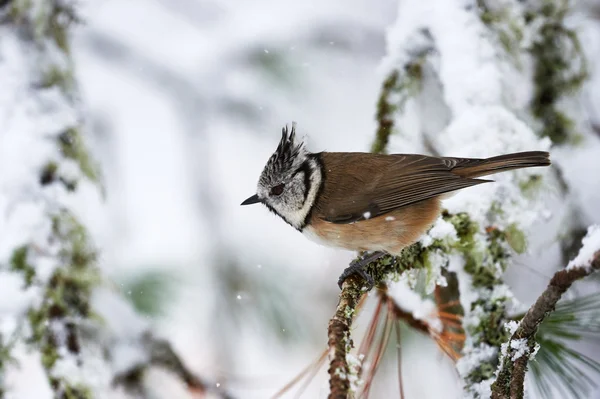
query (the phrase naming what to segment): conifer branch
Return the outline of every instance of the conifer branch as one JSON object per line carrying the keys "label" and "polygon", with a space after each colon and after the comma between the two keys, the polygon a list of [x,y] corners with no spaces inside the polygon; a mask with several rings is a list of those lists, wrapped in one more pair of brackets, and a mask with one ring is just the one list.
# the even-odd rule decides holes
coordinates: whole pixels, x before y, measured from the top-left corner
{"label": "conifer branch", "polygon": [[[589,266],[583,265],[576,267],[566,268],[555,273],[545,290],[527,312],[506,345],[507,353],[502,362],[499,374],[492,387],[492,399],[502,399],[506,398],[517,399],[523,398],[525,376],[529,360],[535,352],[535,335],[540,325],[548,315],[554,309],[556,304],[562,296],[571,286],[574,282],[587,276],[600,269],[600,251],[596,251]],[[517,353],[519,346],[518,342],[525,343],[527,348],[524,353]]]}

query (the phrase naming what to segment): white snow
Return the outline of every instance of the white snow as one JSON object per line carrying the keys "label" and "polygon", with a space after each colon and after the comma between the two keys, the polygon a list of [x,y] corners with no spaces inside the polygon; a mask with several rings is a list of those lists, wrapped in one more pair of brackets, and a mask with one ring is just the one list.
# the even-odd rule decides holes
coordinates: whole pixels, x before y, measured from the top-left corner
{"label": "white snow", "polygon": [[[403,115],[394,117],[398,132],[391,139],[392,149],[397,142],[418,152],[425,133],[437,153],[446,156],[483,158],[514,152],[536,150],[548,150],[551,144],[549,139],[540,139],[528,124],[528,104],[532,91],[531,79],[527,72],[511,66],[493,34],[481,21],[475,2],[441,0],[423,1],[400,1],[397,21],[388,34],[388,55],[381,68],[383,77],[395,68],[403,74],[403,65],[423,49],[431,48],[424,66],[425,71],[422,91],[414,101],[409,101],[404,108]],[[484,229],[491,225],[503,229],[514,223],[525,233],[548,212],[543,202],[523,195],[519,183],[527,180],[532,174],[550,178],[549,168],[532,168],[525,170],[498,174],[491,177],[495,182],[461,190],[443,201],[443,207],[453,214],[465,212],[480,228],[474,237],[477,252],[488,244]],[[500,284],[490,290],[473,287],[471,276],[463,269],[465,262],[459,254],[436,254],[428,260],[437,267],[447,264],[448,270],[456,272],[461,292],[460,301],[465,313],[463,324],[467,330],[477,325],[486,312],[480,305],[472,309],[472,303],[479,298],[489,302],[501,300],[509,311],[520,307],[508,285]],[[466,356],[458,362],[459,370],[463,377],[483,361],[487,361],[496,356],[497,348],[474,345],[472,337],[467,335],[465,347]],[[436,240],[457,240],[456,232],[451,224],[440,219],[419,241],[427,248]],[[512,0],[496,6],[506,9],[516,23],[522,28],[522,6]],[[491,380],[469,389],[470,394],[488,398]],[[498,204],[503,209],[501,213],[491,211]],[[502,269],[497,264],[497,274],[501,277]],[[406,149],[399,146],[398,153]]]}
{"label": "white snow", "polygon": [[490,360],[492,358],[496,357],[498,352],[497,349],[488,345],[481,345],[474,348],[470,348],[468,352],[465,353],[463,357],[458,360],[456,365],[459,373],[462,377],[465,377],[480,365],[482,362]]}
{"label": "white snow", "polygon": [[[39,87],[51,69],[61,69],[67,67],[66,57],[51,43],[34,43],[6,24],[0,26],[0,109],[0,317],[0,332],[5,340],[14,340],[18,347],[25,342],[30,332],[26,315],[29,307],[40,305],[47,279],[58,265],[57,243],[51,241],[51,215],[56,214],[63,205],[63,200],[68,194],[62,185],[58,184],[42,187],[39,181],[42,168],[50,161],[56,162],[59,167],[61,158],[57,138],[60,133],[78,123],[78,111],[67,97],[56,87],[45,89]],[[26,290],[23,272],[10,270],[10,262],[15,250],[26,245],[28,249],[26,262],[37,271],[31,287]],[[18,386],[22,378],[19,373],[37,374],[38,367],[19,370],[13,364],[7,363],[8,387],[14,382],[17,386],[10,394],[19,395],[24,391]],[[28,357],[15,348],[15,357],[26,362],[40,357],[34,352]],[[47,385],[42,382],[35,397],[48,398]]]}
{"label": "white snow", "polygon": [[141,335],[149,329],[149,322],[139,315],[136,312],[132,305],[121,298],[120,293],[116,291],[112,291],[107,288],[99,287],[93,291],[91,299],[91,304],[95,311],[102,319],[108,331],[118,340],[131,340]]}
{"label": "white snow", "polygon": [[600,225],[593,225],[588,228],[586,236],[582,240],[582,246],[577,256],[567,264],[567,269],[580,268],[578,267],[589,268],[594,256],[600,249]]}
{"label": "white snow", "polygon": [[24,288],[25,284],[24,279],[19,275],[13,272],[4,271],[0,271],[0,335],[10,338],[15,331],[19,323],[25,315],[28,308],[39,296],[39,291],[36,287]]}
{"label": "white snow", "polygon": [[110,392],[113,374],[113,370],[107,366],[102,348],[95,344],[82,346],[80,352],[77,356],[67,353],[62,353],[52,369],[52,376],[64,379],[72,384],[85,386],[90,388],[96,397],[106,397],[108,392]]}
{"label": "white snow", "polygon": [[115,342],[112,347],[112,370],[116,376],[131,370],[137,365],[144,364],[149,360],[149,354],[141,345],[138,339],[140,337],[134,337],[133,339]]}
{"label": "white snow", "polygon": [[[506,62],[498,50],[491,33],[480,20],[474,4],[467,8],[462,1],[401,1],[398,11],[398,19],[388,36],[388,55],[382,66],[382,72],[386,74],[411,58],[414,51],[416,32],[425,29],[430,33],[436,53],[430,56],[432,66],[440,79],[443,91],[424,91],[429,97],[423,101],[435,101],[431,96],[442,95],[451,117],[446,126],[430,138],[439,153],[447,156],[470,157],[487,157],[512,152],[531,150],[547,150],[550,146],[549,139],[539,139],[533,131],[519,116],[523,111],[513,109],[515,104],[514,97],[524,97],[514,93],[523,87],[514,84],[514,77],[506,75]],[[506,214],[497,222],[500,228],[516,221],[525,229],[536,220],[543,208],[539,203],[524,200],[517,183],[533,174],[547,174],[547,169],[535,168],[521,171],[494,175],[496,182],[466,189],[444,201],[443,206],[452,213],[467,212],[476,221],[486,223],[493,202],[501,202]],[[402,126],[402,138],[420,142],[421,129]],[[420,106],[411,109],[412,113],[429,112],[427,108]],[[423,114],[421,119],[431,119],[433,115]],[[424,81],[426,87],[432,84]],[[414,139],[405,136],[416,135]]]}
{"label": "white snow", "polygon": [[[25,289],[25,281],[19,274],[12,272],[4,271],[0,271],[0,315],[21,314],[27,309],[33,298],[31,297],[35,295],[34,288]],[[3,316],[0,320],[4,319]]]}
{"label": "white snow", "polygon": [[439,218],[431,229],[428,234],[434,239],[446,239],[457,240],[457,235],[455,227],[450,223],[441,218]]}
{"label": "white snow", "polygon": [[445,221],[442,217],[439,217],[429,231],[423,235],[420,239],[421,244],[425,247],[429,246],[436,240],[446,240],[450,242],[454,242],[458,239],[456,230],[453,225],[449,222]]}
{"label": "white snow", "polygon": [[[70,245],[61,241],[52,231],[52,218],[65,210],[69,211],[79,192],[70,193],[59,181],[43,186],[39,182],[42,170],[50,162],[56,165],[58,175],[70,181],[82,179],[82,173],[77,163],[64,157],[59,148],[58,136],[69,128],[80,126],[80,110],[77,103],[56,86],[47,89],[40,87],[50,71],[71,67],[65,55],[54,45],[41,39],[34,43],[6,24],[0,26],[0,134],[0,332],[3,342],[15,342],[10,354],[15,357],[16,363],[7,362],[4,367],[7,396],[17,399],[32,397],[43,399],[52,396],[40,359],[39,348],[26,344],[31,333],[27,316],[28,309],[40,306],[47,289],[47,283],[58,267],[66,263],[62,249]],[[92,320],[69,319],[81,326],[98,341],[86,341],[87,334],[79,333],[80,351],[76,356],[67,349],[67,330],[63,319],[46,320],[45,324],[54,336],[58,359],[50,371],[52,376],[89,387],[98,397],[106,397],[106,390],[111,388],[114,370],[123,370],[132,364],[144,360],[144,353],[134,345],[148,326],[123,299],[100,292],[92,298],[93,311],[103,319],[104,325]],[[11,269],[11,261],[16,249],[24,246],[27,248],[26,264],[36,270],[30,288],[25,288],[24,272]],[[44,12],[45,2],[36,2],[32,12]],[[105,349],[111,354],[113,370],[107,362]],[[30,379],[37,387],[29,386],[23,382]]]}
{"label": "white snow", "polygon": [[476,384],[471,385],[472,392],[472,396],[468,396],[466,397],[476,399],[483,398],[487,398],[491,397],[491,389],[492,381],[493,380],[489,379]]}
{"label": "white snow", "polygon": [[427,278],[425,290],[425,294],[431,294],[434,290],[436,285],[442,286],[446,286],[447,282],[446,278],[442,274],[442,270],[447,267],[448,263],[449,263],[447,254],[440,250],[432,251],[428,254],[427,262],[428,262],[426,271],[427,273]]}
{"label": "white snow", "polygon": [[19,364],[19,368],[13,367],[6,367],[3,376],[0,376],[0,381],[5,384],[6,391],[4,395],[5,399],[23,399],[28,398],[43,399],[50,399],[55,397],[49,383],[41,362],[41,355],[39,351],[32,351],[25,347],[24,343],[18,343],[11,352]]}
{"label": "white snow", "polygon": [[506,322],[504,327],[511,336],[515,333],[519,325],[519,323],[513,320]]}
{"label": "white snow", "polygon": [[397,306],[406,312],[411,313],[415,319],[425,321],[432,332],[441,332],[443,327],[441,320],[437,316],[437,305],[431,300],[422,298],[421,296],[408,286],[409,285],[405,282],[401,280],[397,282],[388,281],[388,294],[393,300]]}
{"label": "white snow", "polygon": [[359,388],[363,385],[364,381],[358,376],[358,372],[362,365],[362,361],[363,357],[361,353],[358,357],[351,353],[346,353],[346,360],[348,365],[349,371],[348,375],[346,376],[350,384],[350,388],[351,392],[358,392]]}
{"label": "white snow", "polygon": [[[529,63],[525,62],[521,71],[510,73],[494,53],[499,47],[468,7],[475,1],[430,0],[379,1],[281,2],[157,1],[136,0],[125,2],[94,2],[73,48],[80,83],[86,90],[83,102],[91,108],[106,155],[103,166],[110,170],[107,192],[111,214],[106,215],[85,204],[82,212],[95,218],[93,227],[108,238],[102,246],[103,267],[111,267],[113,276],[122,276],[126,270],[142,271],[155,262],[182,276],[189,286],[172,312],[177,315],[163,324],[176,344],[185,349],[185,356],[201,370],[209,370],[216,365],[233,374],[247,368],[278,381],[287,380],[311,359],[314,345],[291,353],[270,341],[261,348],[262,337],[242,321],[240,334],[248,343],[244,348],[235,334],[226,346],[205,346],[211,305],[220,301],[211,277],[221,264],[216,254],[223,251],[254,271],[258,262],[268,268],[315,276],[316,288],[329,286],[351,255],[316,247],[276,219],[237,206],[246,195],[274,142],[270,131],[287,120],[297,119],[316,142],[312,148],[334,151],[362,151],[368,148],[374,133],[373,109],[381,83],[371,68],[379,61],[382,28],[399,13],[388,42],[389,53],[384,72],[412,51],[434,45],[425,73],[430,77],[419,99],[410,100],[390,144],[390,152],[428,151],[422,142],[425,132],[441,155],[486,156],[515,150],[546,148],[518,122],[526,120],[531,88]],[[507,211],[495,223],[502,227],[517,220],[525,232],[538,211],[511,188],[530,171],[493,176],[499,182],[466,189],[445,201],[444,206],[454,212],[466,209],[485,228],[491,203],[498,198]],[[586,207],[585,223],[597,222],[598,182],[588,178],[598,146],[573,147],[560,162],[573,192],[570,200]],[[2,272],[14,246],[30,242],[32,230],[40,232],[34,239],[46,253],[44,226],[33,227],[46,211],[43,201],[28,200],[8,217],[0,213],[0,267]],[[36,168],[24,167],[54,156],[54,147],[32,148],[34,156],[17,165],[22,155],[5,146],[3,132],[0,136],[0,212],[22,202],[11,194],[12,204],[5,203],[4,189],[19,187],[29,178],[35,190]],[[423,382],[423,376],[439,375],[439,364],[423,360],[422,345],[411,343],[408,350],[417,353],[404,371],[407,386],[428,387],[429,391],[407,397],[436,398],[448,393]],[[286,83],[265,84],[243,64],[252,49],[285,60]],[[452,254],[447,260],[459,276],[465,309],[484,294],[471,288],[470,277],[463,269],[464,259]],[[16,101],[11,86],[20,82],[4,73],[0,77],[0,132]],[[202,101],[172,101],[182,92],[149,73],[156,65],[166,75],[184,82]],[[56,266],[56,258],[31,251],[29,255],[44,282]],[[105,36],[126,49],[125,59],[112,59],[109,47],[95,46],[94,38]],[[199,212],[197,187],[216,201],[209,216]],[[125,348],[116,364],[131,365],[139,355],[123,341],[113,346]],[[257,110],[253,121],[222,111],[239,105]],[[351,24],[367,29],[329,40],[329,33]],[[329,310],[302,300],[315,319]],[[324,396],[327,380],[321,380],[307,396]],[[489,397],[489,380],[472,388],[482,397]],[[437,253],[428,260],[436,271],[447,261]],[[267,397],[267,393],[242,388],[240,397]],[[188,104],[200,116],[191,123],[182,109]],[[199,171],[209,170],[210,185],[198,184]],[[324,50],[307,50],[306,41],[323,41]],[[366,62],[356,44],[361,40],[371,55]],[[124,327],[117,335],[134,339],[135,332]],[[26,134],[6,140],[16,149],[17,140],[29,140]],[[1,46],[9,46],[12,38],[1,31]],[[514,16],[518,1],[503,1]],[[110,325],[128,320],[119,310]],[[431,26],[432,41],[417,31]],[[43,194],[62,196],[58,189],[49,186]],[[480,310],[475,310],[464,322],[475,323]],[[46,396],[32,392],[16,398],[51,396],[48,386]],[[582,47],[593,56],[598,52],[585,41]],[[506,292],[499,288],[486,297],[502,297]],[[595,102],[599,99],[597,85],[589,89]],[[60,173],[78,172],[60,163]],[[205,167],[189,166],[198,160],[207,160]],[[162,389],[167,397],[180,397],[172,390]],[[29,60],[13,67],[20,74]],[[495,130],[507,130],[508,143]],[[525,30],[525,44],[531,41],[530,30]],[[235,365],[218,363],[222,356]],[[46,379],[41,369],[37,373],[43,384]],[[224,226],[225,234],[215,231],[215,226]],[[217,237],[214,253],[210,235]],[[590,70],[600,64],[590,59]],[[440,82],[433,84],[439,71]],[[322,296],[313,295],[316,304]]]}
{"label": "white snow", "polygon": [[512,352],[511,359],[512,361],[516,361],[518,359],[522,356],[526,354],[529,350],[527,343],[527,339],[523,338],[521,339],[511,340],[510,342],[511,352]]}

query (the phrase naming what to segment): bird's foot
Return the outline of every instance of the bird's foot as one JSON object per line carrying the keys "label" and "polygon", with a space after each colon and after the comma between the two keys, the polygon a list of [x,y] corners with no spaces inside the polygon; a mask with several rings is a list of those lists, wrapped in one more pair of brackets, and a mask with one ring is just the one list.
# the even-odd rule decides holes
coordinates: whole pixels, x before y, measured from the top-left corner
{"label": "bird's foot", "polygon": [[341,289],[344,281],[352,275],[358,274],[360,276],[366,281],[367,285],[367,291],[373,288],[374,284],[373,278],[364,270],[366,266],[384,256],[386,252],[378,251],[364,254],[359,258],[353,260],[350,264],[343,272],[340,276],[338,280],[338,285]]}

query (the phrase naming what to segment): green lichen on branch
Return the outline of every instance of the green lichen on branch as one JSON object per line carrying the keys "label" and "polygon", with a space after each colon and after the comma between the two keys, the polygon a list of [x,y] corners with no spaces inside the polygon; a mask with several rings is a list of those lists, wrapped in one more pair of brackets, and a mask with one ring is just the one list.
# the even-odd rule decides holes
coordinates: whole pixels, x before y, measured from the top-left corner
{"label": "green lichen on branch", "polygon": [[[527,5],[528,9],[524,12],[509,3],[499,4],[486,0],[477,0],[480,19],[496,36],[505,51],[511,55],[516,65],[520,68],[522,63],[521,58],[524,53],[522,49],[527,46],[526,52],[531,55],[533,62],[533,72],[534,92],[530,105],[531,114],[540,122],[539,135],[550,138],[553,143],[561,144],[578,139],[573,129],[575,124],[571,117],[561,108],[560,101],[564,98],[580,89],[588,74],[585,57],[575,30],[565,25],[565,20],[570,10],[571,4],[570,0],[542,0],[534,5]],[[525,30],[534,38],[531,44],[523,42]]]}
{"label": "green lichen on branch", "polygon": [[495,33],[498,41],[506,53],[510,54],[518,63],[519,57],[520,44],[524,37],[523,24],[516,15],[512,15],[509,4],[504,5],[495,3],[491,8],[486,0],[477,0],[479,16],[482,22]]}
{"label": "green lichen on branch", "polygon": [[[50,384],[60,397],[65,399],[76,398],[92,398],[89,388],[69,383],[63,376],[54,376],[53,369],[57,361],[66,353],[77,356],[81,349],[81,339],[79,333],[79,322],[93,318],[90,308],[90,297],[92,289],[100,280],[98,271],[95,265],[95,253],[89,243],[85,229],[70,213],[64,211],[52,218],[52,238],[61,243],[59,255],[62,264],[55,270],[46,285],[42,303],[38,306],[30,309],[28,313],[28,318],[32,333],[29,342],[40,350],[42,357],[42,363],[48,375]],[[64,337],[56,336],[56,324],[60,325],[64,332]]]}
{"label": "green lichen on branch", "polygon": [[419,55],[406,64],[401,72],[398,70],[393,70],[384,81],[378,101],[376,110],[377,129],[375,139],[371,147],[371,153],[385,153],[390,137],[394,130],[394,119],[395,113],[400,112],[408,98],[412,97],[421,89],[421,85],[423,74],[423,65],[425,61],[425,53]]}
{"label": "green lichen on branch", "polygon": [[22,274],[25,282],[25,287],[28,287],[32,285],[35,274],[35,270],[33,266],[27,261],[28,251],[28,246],[24,245],[14,250],[10,262],[10,267],[12,271],[18,272]]}
{"label": "green lichen on branch", "polygon": [[[48,240],[50,248],[41,248],[35,243],[29,243],[14,249],[10,262],[10,270],[22,274],[25,286],[36,286],[42,293],[41,301],[36,303],[27,311],[28,334],[25,339],[29,346],[40,351],[42,364],[45,370],[55,398],[66,399],[91,399],[93,395],[90,388],[70,379],[69,375],[60,375],[56,368],[57,362],[80,356],[81,346],[80,326],[84,322],[88,323],[95,318],[90,309],[90,297],[92,289],[99,283],[99,274],[95,264],[95,253],[88,240],[85,228],[62,204],[49,201],[47,214],[52,226]],[[44,1],[14,0],[3,5],[3,17],[0,23],[18,31],[24,54],[33,54],[37,64],[30,78],[30,87],[41,92],[52,90],[61,94],[66,105],[75,108],[76,90],[69,44],[69,30],[77,21],[73,2],[56,0]],[[57,156],[41,167],[38,175],[40,187],[60,181],[69,191],[75,191],[78,183],[62,173],[62,167],[65,162],[74,162],[79,168],[81,174],[94,182],[98,181],[98,173],[84,144],[79,125],[64,125],[64,131],[47,131],[46,135],[56,137]],[[35,258],[32,254],[54,257],[52,264],[54,268],[50,276],[42,278],[38,276]],[[53,253],[58,246],[58,254]]]}
{"label": "green lichen on branch", "polygon": [[[502,282],[502,274],[508,266],[511,255],[511,249],[518,253],[523,253],[526,244],[524,235],[514,223],[504,230],[494,227],[487,227],[484,232],[480,232],[480,227],[476,222],[472,221],[469,215],[465,213],[451,214],[444,212],[442,217],[455,227],[459,240],[451,248],[462,254],[465,260],[465,271],[473,277],[473,287],[491,289]],[[485,242],[480,242],[479,238],[484,238]]]}
{"label": "green lichen on branch", "polygon": [[386,255],[368,265],[365,269],[373,278],[375,282],[383,282],[389,279],[395,280],[406,271],[412,269],[428,269],[431,265],[430,259],[437,250],[447,254],[454,252],[461,254],[465,260],[465,271],[472,275],[474,287],[493,289],[501,280],[502,273],[506,270],[512,252],[523,253],[526,247],[526,239],[524,233],[514,224],[509,225],[505,230],[489,227],[484,234],[486,245],[482,245],[477,240],[476,234],[480,229],[477,223],[473,222],[467,213],[451,214],[444,212],[442,218],[452,224],[457,231],[458,241],[436,239],[429,245],[425,247],[419,242],[403,249],[400,256]]}
{"label": "green lichen on branch", "polygon": [[74,192],[77,188],[77,180],[60,175],[58,168],[58,164],[53,161],[49,161],[40,171],[39,183],[42,185],[49,185],[58,181],[62,183],[66,190],[70,192]]}
{"label": "green lichen on branch", "polygon": [[69,68],[60,67],[56,65],[50,65],[48,68],[43,74],[41,78],[40,87],[43,88],[59,87],[64,93],[71,93],[74,87],[73,71]]}
{"label": "green lichen on branch", "polygon": [[376,117],[378,124],[375,140],[372,145],[371,152],[376,153],[384,153],[389,141],[389,137],[393,130],[393,115],[396,109],[391,101],[390,96],[393,91],[397,90],[397,86],[399,75],[397,71],[393,71],[385,80],[378,100]]}
{"label": "green lichen on branch", "polygon": [[57,45],[59,49],[68,54],[70,49],[69,44],[68,32],[72,24],[79,21],[72,2],[60,1],[55,0],[47,1],[15,0],[11,0],[9,6],[7,13],[10,22],[18,25],[23,28],[32,39],[39,43],[50,40]]}
{"label": "green lichen on branch", "polygon": [[79,128],[71,127],[60,134],[58,139],[61,152],[63,156],[76,162],[78,165],[82,173],[90,180],[97,182],[98,178],[98,168],[92,160],[86,147]]}
{"label": "green lichen on branch", "polygon": [[[524,235],[514,224],[504,230],[493,227],[489,227],[483,231],[466,213],[450,214],[446,212],[442,216],[455,227],[458,238],[452,249],[460,253],[465,261],[464,271],[471,276],[473,289],[478,290],[478,299],[471,303],[471,309],[465,309],[468,314],[474,315],[475,323],[469,322],[464,324],[465,331],[469,337],[474,348],[482,346],[499,349],[508,336],[503,326],[509,319],[507,312],[507,306],[510,299],[501,295],[493,296],[494,289],[502,285],[502,274],[508,266],[511,255],[511,249],[520,251],[524,249]],[[482,360],[477,366],[469,372],[465,379],[467,390],[472,385],[493,378],[498,362],[497,357],[492,357],[487,360]]]}
{"label": "green lichen on branch", "polygon": [[[41,90],[55,88],[59,88],[65,97],[70,100],[74,99],[75,81],[69,49],[68,33],[73,24],[78,23],[79,19],[72,3],[57,0],[40,2],[25,0],[13,0],[8,6],[8,22],[17,25],[24,35],[37,44],[41,51],[55,52],[55,45],[63,54],[64,58],[59,62],[54,60],[55,57],[47,57],[47,65],[40,65],[41,74],[35,87]],[[99,177],[99,168],[92,160],[86,147],[79,126],[71,126],[58,135],[57,144],[65,157],[77,163],[83,175],[92,181],[98,183]],[[58,175],[58,178],[70,192],[75,190],[77,182]],[[53,170],[50,162],[42,175],[47,179],[60,171],[55,168]]]}
{"label": "green lichen on branch", "polygon": [[[371,276],[376,284],[384,284],[388,280],[397,280],[405,271],[413,269],[423,269],[427,267],[428,261],[427,259],[429,251],[418,242],[408,247],[404,248],[399,256],[395,256],[387,254],[376,260],[370,263],[364,268],[365,272]],[[356,281],[359,282],[359,287],[363,287],[363,282],[360,278]],[[358,256],[357,260],[361,259]]]}
{"label": "green lichen on branch", "polygon": [[0,399],[3,399],[8,390],[6,386],[5,387],[4,374],[5,368],[8,363],[16,363],[12,357],[11,352],[11,344],[7,343],[3,335],[0,332]]}
{"label": "green lichen on branch", "polygon": [[[451,214],[443,211],[443,219],[452,224],[456,232],[456,239],[435,239],[427,247],[418,242],[404,249],[399,256],[387,255],[373,262],[366,267],[366,271],[379,286],[390,280],[397,280],[409,270],[419,269],[428,271],[432,266],[432,256],[438,261],[451,254],[459,254],[464,261],[463,269],[470,277],[472,287],[460,287],[460,289],[471,289],[477,291],[477,299],[471,303],[470,309],[464,309],[467,319],[463,326],[470,341],[471,348],[490,348],[492,355],[479,360],[478,365],[470,370],[464,378],[467,392],[472,386],[486,381],[491,383],[498,365],[498,357],[493,355],[494,351],[499,352],[502,345],[508,338],[508,334],[504,328],[505,323],[509,320],[508,310],[512,297],[494,293],[504,285],[502,275],[509,265],[511,256],[515,253],[522,253],[526,246],[525,235],[514,223],[503,229],[491,226],[484,229],[466,213]],[[358,299],[364,283],[360,277],[354,277],[350,282],[352,290]]]}
{"label": "green lichen on branch", "polygon": [[562,144],[574,138],[573,128],[575,123],[559,106],[559,101],[565,96],[577,91],[588,76],[585,58],[576,32],[565,25],[565,20],[570,8],[570,0],[545,0],[539,10],[530,10],[525,19],[532,22],[535,18],[542,18],[543,21],[537,33],[537,38],[529,50],[534,60],[534,75],[535,91],[531,104],[531,112],[542,124],[540,135],[544,137],[549,137],[555,144]]}

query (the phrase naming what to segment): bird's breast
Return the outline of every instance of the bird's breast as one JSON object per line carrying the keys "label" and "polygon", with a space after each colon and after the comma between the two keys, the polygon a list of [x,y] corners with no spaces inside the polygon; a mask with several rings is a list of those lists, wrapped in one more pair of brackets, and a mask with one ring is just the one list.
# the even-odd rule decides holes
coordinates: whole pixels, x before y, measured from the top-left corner
{"label": "bird's breast", "polygon": [[440,208],[439,200],[435,198],[381,215],[374,218],[347,224],[339,224],[328,222],[315,216],[303,230],[303,234],[311,240],[321,245],[342,248],[355,251],[383,251],[393,254],[399,254],[403,248],[416,242],[429,228],[439,216]]}
{"label": "bird's breast", "polygon": [[323,232],[318,231],[311,225],[305,227],[302,231],[305,237],[314,242],[320,245],[334,247],[340,247],[334,239],[336,237],[330,237],[326,234],[322,234]]}

